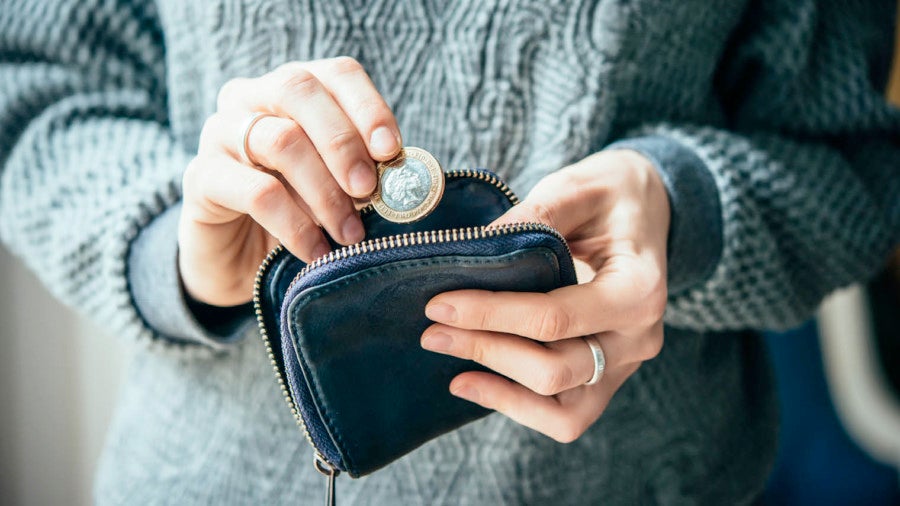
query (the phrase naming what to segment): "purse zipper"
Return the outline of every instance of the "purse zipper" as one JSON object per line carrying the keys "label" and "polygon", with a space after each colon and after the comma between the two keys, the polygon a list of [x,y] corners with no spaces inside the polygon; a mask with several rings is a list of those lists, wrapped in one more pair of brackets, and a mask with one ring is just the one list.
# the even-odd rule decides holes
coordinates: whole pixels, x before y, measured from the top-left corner
{"label": "purse zipper", "polygon": [[330,263],[374,251],[380,251],[429,244],[447,243],[481,239],[524,232],[544,232],[554,236],[566,245],[567,251],[571,254],[565,241],[559,232],[547,225],[540,223],[527,222],[506,224],[494,226],[474,226],[461,228],[411,232],[389,236],[380,237],[340,248],[332,251],[302,268],[289,285],[286,291],[288,292],[308,273]]}
{"label": "purse zipper", "polygon": [[[475,239],[528,231],[542,231],[555,235],[568,249],[568,245],[559,233],[551,227],[536,223],[518,223],[493,227],[487,226],[470,227],[423,232],[412,232],[373,239],[331,251],[326,255],[305,266],[292,281],[287,290],[288,292],[303,275],[314,269],[339,259],[355,256],[366,252],[425,244],[441,243]],[[254,283],[253,301],[260,334],[281,391],[298,427],[314,450],[313,464],[316,471],[327,477],[326,505],[333,505],[335,501],[335,492],[334,481],[340,470],[326,459],[314,442],[295,402],[291,395],[283,372],[278,366],[277,360],[269,339],[261,304],[262,281],[269,266],[276,256],[284,250],[284,246],[280,244],[270,251],[259,267]],[[519,199],[506,184],[490,172],[470,169],[445,172],[446,179],[469,178],[481,180],[493,185],[504,194],[512,205],[518,204]],[[374,206],[369,204],[359,211],[362,216],[374,211]]]}
{"label": "purse zipper", "polygon": [[254,291],[253,300],[258,327],[268,356],[284,399],[290,409],[298,427],[303,433],[306,439],[314,450],[313,463],[315,470],[327,478],[326,497],[326,506],[335,506],[335,487],[334,482],[340,471],[325,458],[312,440],[307,427],[291,395],[283,373],[280,369],[268,336],[268,331],[265,325],[261,303],[262,280],[265,272],[276,256],[285,249],[279,243],[267,256],[261,264],[254,281]]}

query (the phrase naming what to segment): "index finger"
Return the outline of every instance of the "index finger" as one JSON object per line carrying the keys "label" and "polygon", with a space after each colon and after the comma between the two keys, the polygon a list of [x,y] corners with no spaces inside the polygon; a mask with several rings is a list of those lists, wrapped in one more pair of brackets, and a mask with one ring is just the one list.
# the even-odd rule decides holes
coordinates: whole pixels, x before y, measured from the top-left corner
{"label": "index finger", "polygon": [[426,307],[426,316],[436,322],[459,328],[508,333],[546,342],[614,330],[651,325],[660,320],[665,304],[664,295],[662,303],[650,299],[659,295],[649,295],[636,287],[635,283],[621,275],[612,275],[604,279],[557,289],[547,293],[517,292],[495,292],[479,290],[465,290],[443,293],[433,298]]}
{"label": "index finger", "polygon": [[402,141],[397,122],[391,110],[365,70],[359,62],[348,56],[310,62],[306,65],[320,80],[329,91],[361,134],[373,159],[378,160],[387,160],[396,155],[402,145]]}
{"label": "index finger", "polygon": [[360,132],[327,88],[313,72],[300,64],[285,64],[269,74],[250,80],[233,80],[222,87],[218,100],[232,110],[271,112],[277,116],[290,118],[299,126],[311,142],[326,167],[344,191],[351,196],[366,197],[376,188],[375,166]]}

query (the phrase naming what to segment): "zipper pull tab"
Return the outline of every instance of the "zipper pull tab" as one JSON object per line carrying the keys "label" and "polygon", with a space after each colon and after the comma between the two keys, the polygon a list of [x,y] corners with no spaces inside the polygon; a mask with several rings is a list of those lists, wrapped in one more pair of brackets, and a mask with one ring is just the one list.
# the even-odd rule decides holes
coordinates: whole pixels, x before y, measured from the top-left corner
{"label": "zipper pull tab", "polygon": [[319,473],[327,477],[326,499],[325,506],[335,506],[336,502],[335,489],[335,477],[339,475],[340,471],[327,462],[323,456],[320,453],[316,452],[314,456],[314,467]]}

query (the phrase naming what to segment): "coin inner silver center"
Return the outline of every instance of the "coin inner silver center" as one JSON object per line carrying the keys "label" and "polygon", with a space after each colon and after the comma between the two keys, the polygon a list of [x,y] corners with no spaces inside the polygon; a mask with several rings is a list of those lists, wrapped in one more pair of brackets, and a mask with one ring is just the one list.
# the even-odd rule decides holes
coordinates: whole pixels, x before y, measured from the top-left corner
{"label": "coin inner silver center", "polygon": [[403,165],[389,168],[382,174],[382,199],[387,206],[397,211],[408,211],[414,209],[425,201],[430,191],[431,181],[429,171],[425,164],[419,160],[412,158],[406,158]]}

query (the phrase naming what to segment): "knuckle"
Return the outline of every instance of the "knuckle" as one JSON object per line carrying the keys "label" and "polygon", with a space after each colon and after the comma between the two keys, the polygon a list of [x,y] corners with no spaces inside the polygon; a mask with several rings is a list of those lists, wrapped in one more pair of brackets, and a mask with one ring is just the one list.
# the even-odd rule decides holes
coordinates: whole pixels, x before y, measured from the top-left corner
{"label": "knuckle", "polygon": [[305,68],[297,66],[283,72],[280,85],[282,99],[288,101],[299,97],[303,98],[313,94],[318,90],[319,83],[314,74]]}
{"label": "knuckle", "polygon": [[626,291],[630,294],[627,312],[634,328],[644,328],[652,326],[663,318],[667,304],[665,280],[661,277],[643,270],[632,275],[627,278],[628,287]]}
{"label": "knuckle", "polygon": [[575,441],[582,435],[583,435],[587,428],[584,424],[577,420],[571,419],[567,419],[557,425],[550,436],[558,442],[567,444]]}
{"label": "knuckle", "polygon": [[642,340],[639,351],[640,355],[639,359],[642,361],[650,360],[658,356],[662,349],[663,343],[663,339],[662,332],[656,332],[654,331]]}
{"label": "knuckle", "polygon": [[270,208],[280,198],[284,189],[278,179],[260,172],[261,177],[256,178],[250,185],[248,193],[250,198],[248,207],[252,215]]}
{"label": "knuckle", "polygon": [[332,185],[328,185],[328,187],[316,192],[315,193],[310,204],[321,213],[323,211],[335,211],[343,208],[348,200],[347,195],[339,187]]}
{"label": "knuckle", "polygon": [[534,217],[538,222],[546,224],[552,227],[556,227],[555,214],[549,206],[541,202],[533,202],[531,205],[531,211]]}
{"label": "knuckle", "polygon": [[209,115],[205,120],[202,126],[201,133],[208,132],[214,129],[217,123],[221,121],[221,113],[215,112]]}
{"label": "knuckle", "polygon": [[579,180],[571,170],[564,169],[552,173],[546,176],[546,182],[548,186],[558,190],[561,195],[562,191],[583,186],[583,181]]}
{"label": "knuckle", "polygon": [[578,179],[575,175],[571,170],[564,169],[553,172],[546,177],[553,181],[555,185],[561,186],[565,187],[579,183]]}
{"label": "knuckle", "polygon": [[495,331],[501,332],[508,328],[503,314],[494,304],[488,304],[484,305],[468,305],[465,310],[460,312],[462,319],[474,323],[476,328],[484,330]]}
{"label": "knuckle", "polygon": [[304,220],[300,222],[288,231],[289,235],[288,237],[279,238],[284,244],[294,244],[299,245],[299,249],[306,252],[311,255],[314,242],[309,241],[309,238],[313,236],[314,231],[313,229],[314,225],[310,222]]}
{"label": "knuckle", "polygon": [[182,175],[182,190],[185,195],[193,194],[195,190],[200,186],[197,183],[198,173],[201,169],[200,157],[198,156],[192,159],[187,165]]}
{"label": "knuckle", "polygon": [[644,293],[641,306],[641,321],[646,325],[654,324],[663,318],[667,305],[667,295],[664,279],[658,277],[655,279],[649,280],[645,282]]}
{"label": "knuckle", "polygon": [[303,133],[299,126],[294,125],[290,126],[279,127],[270,138],[266,151],[276,156],[283,158],[289,155],[292,150],[302,139]]}
{"label": "knuckle", "polygon": [[666,281],[664,277],[660,277],[652,291],[651,295],[648,300],[652,313],[656,318],[656,320],[661,320],[665,313],[667,307],[668,299]]}
{"label": "knuckle", "polygon": [[485,363],[487,352],[486,346],[483,342],[473,341],[469,347],[469,351],[470,359],[475,362],[483,365]]}
{"label": "knuckle", "polygon": [[349,56],[339,56],[329,61],[331,68],[335,74],[351,74],[360,72],[364,70],[360,62]]}
{"label": "knuckle", "polygon": [[272,71],[270,75],[275,76],[283,76],[287,77],[305,68],[303,62],[297,61],[291,61],[282,64],[278,66]]}
{"label": "knuckle", "polygon": [[233,94],[233,90],[236,84],[236,79],[231,79],[233,80],[226,81],[220,88],[218,92],[216,101],[218,110],[222,110],[230,101],[230,98]]}
{"label": "knuckle", "polygon": [[360,100],[355,111],[357,117],[365,119],[373,129],[376,125],[391,124],[394,120],[392,114],[383,101],[378,98],[372,97]]}
{"label": "knuckle", "polygon": [[648,316],[649,323],[654,323],[664,318],[667,305],[667,299],[665,295],[654,294],[654,295],[648,298],[646,306],[647,306]]}
{"label": "knuckle", "polygon": [[550,396],[555,395],[567,389],[572,382],[574,376],[570,367],[562,364],[543,369],[535,381],[534,390],[537,393],[544,396]]}
{"label": "knuckle", "polygon": [[329,139],[327,147],[330,151],[337,152],[343,152],[346,150],[352,149],[358,137],[356,132],[349,130],[345,130],[334,133]]}
{"label": "knuckle", "polygon": [[564,337],[569,326],[569,319],[567,313],[558,307],[550,306],[544,311],[538,314],[536,317],[537,322],[535,326],[537,339],[543,341],[555,341]]}
{"label": "knuckle", "polygon": [[205,119],[200,134],[198,149],[198,151],[205,151],[215,144],[215,134],[218,125],[222,121],[221,114],[217,112],[212,114]]}

